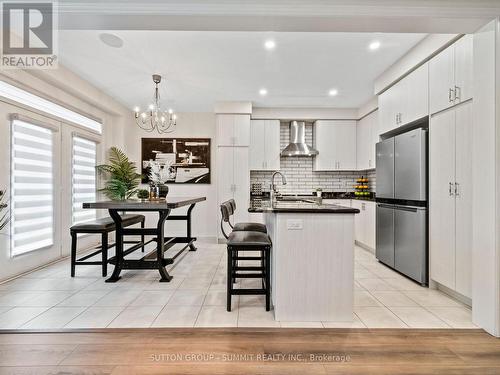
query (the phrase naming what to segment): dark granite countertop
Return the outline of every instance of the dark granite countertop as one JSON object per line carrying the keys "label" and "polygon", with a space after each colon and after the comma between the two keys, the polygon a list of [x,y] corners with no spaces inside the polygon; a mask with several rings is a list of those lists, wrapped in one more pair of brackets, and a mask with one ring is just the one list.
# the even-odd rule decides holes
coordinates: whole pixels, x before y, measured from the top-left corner
{"label": "dark granite countertop", "polygon": [[206,200],[206,197],[172,197],[168,196],[166,200],[156,201],[127,200],[121,201],[109,201],[87,202],[83,203],[82,205],[84,209],[105,209],[128,210],[137,210],[150,211],[172,209],[194,204]]}
{"label": "dark granite countertop", "polygon": [[348,214],[355,214],[361,212],[357,209],[334,204],[326,204],[307,199],[299,200],[277,200],[272,206],[269,199],[258,199],[256,200],[251,200],[249,210],[247,211],[256,213],[259,212],[293,213],[325,213]]}

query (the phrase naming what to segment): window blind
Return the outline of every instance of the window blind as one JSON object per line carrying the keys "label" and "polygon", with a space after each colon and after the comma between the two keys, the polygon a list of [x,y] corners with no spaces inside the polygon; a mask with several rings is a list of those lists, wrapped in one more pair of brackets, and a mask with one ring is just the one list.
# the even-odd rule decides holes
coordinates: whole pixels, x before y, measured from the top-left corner
{"label": "window blind", "polygon": [[11,203],[12,216],[11,221],[11,250],[13,256],[53,245],[54,241],[54,178],[53,163],[54,157],[53,130],[37,125],[14,119],[12,123],[11,142]]}
{"label": "window blind", "polygon": [[72,145],[72,220],[73,224],[80,223],[96,219],[97,215],[95,210],[83,209],[82,202],[91,202],[96,200],[96,175],[95,168],[97,160],[97,143],[74,135]]}

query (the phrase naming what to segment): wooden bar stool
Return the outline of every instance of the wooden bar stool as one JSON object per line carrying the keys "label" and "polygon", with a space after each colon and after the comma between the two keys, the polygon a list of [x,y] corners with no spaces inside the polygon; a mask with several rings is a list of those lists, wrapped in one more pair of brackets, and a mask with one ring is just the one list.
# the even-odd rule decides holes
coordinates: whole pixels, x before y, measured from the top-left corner
{"label": "wooden bar stool", "polygon": [[[108,233],[115,231],[115,223],[111,217],[107,217],[105,218],[101,218],[91,221],[73,225],[70,229],[71,239],[72,237],[71,252],[71,277],[75,276],[76,265],[102,265],[102,275],[104,278],[107,274],[108,254],[108,250],[116,245],[114,244],[108,244]],[[77,248],[78,234],[101,234],[101,244],[95,247],[93,252],[77,259]],[[145,215],[128,215],[126,214],[122,216],[124,226],[129,226],[140,223],[142,228],[144,228],[145,220]],[[103,255],[101,261],[85,261],[88,259],[93,257],[99,254]],[[144,235],[141,236],[142,250],[144,253]],[[125,243],[132,243],[137,244],[137,241],[128,241]]]}

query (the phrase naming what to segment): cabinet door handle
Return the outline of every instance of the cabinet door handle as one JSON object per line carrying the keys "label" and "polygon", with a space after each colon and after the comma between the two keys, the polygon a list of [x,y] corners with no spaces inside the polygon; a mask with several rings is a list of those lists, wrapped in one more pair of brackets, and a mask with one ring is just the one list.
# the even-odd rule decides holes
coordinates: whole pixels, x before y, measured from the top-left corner
{"label": "cabinet door handle", "polygon": [[457,86],[455,86],[454,93],[454,100],[459,100],[460,102],[461,98],[461,88]]}
{"label": "cabinet door handle", "polygon": [[455,182],[455,188],[454,192],[455,196],[459,197],[460,196],[459,183]]}
{"label": "cabinet door handle", "polygon": [[449,102],[453,102],[454,100],[455,94],[453,89],[451,88],[449,88]]}
{"label": "cabinet door handle", "polygon": [[399,124],[402,124],[402,113],[399,113]]}
{"label": "cabinet door handle", "polygon": [[396,124],[400,123],[397,121],[399,121],[398,118],[399,114],[396,114],[395,117]]}
{"label": "cabinet door handle", "polygon": [[453,196],[453,183],[451,182],[449,182],[449,196]]}

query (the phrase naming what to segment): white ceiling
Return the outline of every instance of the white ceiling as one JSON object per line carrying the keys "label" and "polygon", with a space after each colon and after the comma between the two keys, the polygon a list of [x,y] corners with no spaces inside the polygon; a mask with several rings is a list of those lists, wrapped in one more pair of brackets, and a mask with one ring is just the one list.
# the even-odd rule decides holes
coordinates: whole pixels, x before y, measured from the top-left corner
{"label": "white ceiling", "polygon": [[[423,38],[425,34],[337,33],[285,33],[239,32],[145,31],[112,31],[124,40],[123,47],[118,49],[107,46],[100,41],[99,36],[102,31],[89,30],[85,31],[66,30],[59,33],[59,55],[61,63],[131,109],[136,105],[144,107],[151,101],[153,90],[152,73],[159,73],[165,78],[160,87],[164,107],[170,106],[179,112],[212,111],[214,102],[222,100],[239,100],[252,101],[256,107],[320,107],[357,108],[372,97],[374,79]],[[262,45],[267,38],[275,39],[277,47],[274,51],[266,51]],[[381,41],[381,48],[376,51],[369,51],[368,44],[375,40]],[[331,88],[338,89],[339,94],[333,98],[327,95]],[[262,98],[257,91],[265,86],[269,94]]]}

